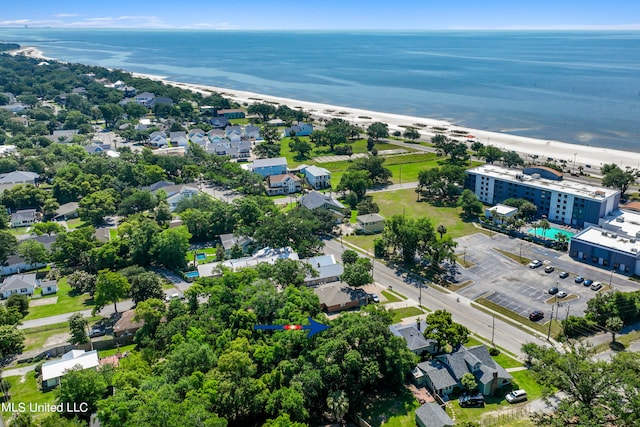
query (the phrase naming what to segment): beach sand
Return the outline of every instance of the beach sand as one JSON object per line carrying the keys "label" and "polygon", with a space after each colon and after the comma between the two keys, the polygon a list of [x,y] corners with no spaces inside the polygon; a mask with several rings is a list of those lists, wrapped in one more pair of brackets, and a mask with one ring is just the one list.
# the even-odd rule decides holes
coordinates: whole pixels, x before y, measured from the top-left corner
{"label": "beach sand", "polygon": [[[391,132],[398,130],[403,131],[408,126],[416,128],[420,133],[422,138],[429,138],[436,134],[434,127],[448,129],[445,133],[452,138],[464,141],[468,139],[465,135],[472,135],[474,139],[486,145],[492,145],[506,151],[515,151],[521,154],[526,160],[532,156],[538,156],[540,160],[552,159],[566,161],[569,166],[591,166],[585,171],[598,174],[601,166],[608,163],[614,163],[623,168],[633,168],[640,169],[640,153],[590,146],[573,144],[552,140],[546,140],[457,126],[447,121],[373,111],[286,98],[201,84],[192,84],[172,81],[160,76],[146,74],[132,73],[136,76],[164,81],[164,83],[203,93],[216,92],[242,105],[249,105],[253,103],[262,102],[287,105],[291,108],[301,108],[316,118],[328,119],[337,117],[366,128],[369,124],[380,121],[387,124]],[[452,132],[453,130],[465,132]]]}
{"label": "beach sand", "polygon": [[[640,169],[640,153],[593,146],[573,144],[552,140],[547,140],[457,126],[447,121],[366,110],[286,98],[207,85],[186,83],[173,81],[161,76],[147,74],[131,73],[135,76],[161,81],[167,84],[206,94],[216,92],[242,105],[248,105],[258,102],[264,102],[287,105],[291,108],[301,108],[316,118],[327,119],[338,117],[365,128],[373,122],[382,122],[387,124],[391,132],[398,130],[402,131],[408,126],[416,128],[420,133],[422,138],[430,138],[436,133],[434,127],[446,129],[445,134],[462,141],[468,139],[464,135],[472,135],[474,139],[486,145],[492,145],[506,151],[517,151],[527,160],[532,156],[537,156],[543,160],[547,158],[566,161],[569,166],[591,166],[585,171],[597,174],[603,164],[615,163],[622,168]],[[22,47],[10,53],[48,60],[36,47]],[[451,133],[452,130],[465,131]]]}

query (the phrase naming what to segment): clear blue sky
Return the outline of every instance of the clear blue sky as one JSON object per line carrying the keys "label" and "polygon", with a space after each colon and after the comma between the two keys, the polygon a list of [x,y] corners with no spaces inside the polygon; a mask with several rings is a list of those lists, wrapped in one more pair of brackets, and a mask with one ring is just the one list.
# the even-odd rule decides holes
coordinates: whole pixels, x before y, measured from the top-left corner
{"label": "clear blue sky", "polygon": [[640,0],[537,0],[533,1],[511,0],[396,0],[326,0],[320,1],[294,0],[189,0],[185,1],[145,0],[100,0],[96,1],[78,0],[32,0],[8,1],[0,13],[0,27],[43,26],[81,28],[154,28],[235,29],[308,29],[312,30],[353,29],[387,29],[391,30],[414,29],[640,29]]}

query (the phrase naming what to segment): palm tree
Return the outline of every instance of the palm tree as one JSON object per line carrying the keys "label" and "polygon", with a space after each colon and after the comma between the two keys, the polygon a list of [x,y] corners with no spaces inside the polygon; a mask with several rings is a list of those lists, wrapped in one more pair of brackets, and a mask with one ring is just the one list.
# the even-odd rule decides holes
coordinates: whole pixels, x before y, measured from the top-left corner
{"label": "palm tree", "polygon": [[330,394],[327,399],[327,405],[332,414],[334,419],[342,425],[344,417],[348,411],[349,407],[349,401],[344,391],[335,391]]}
{"label": "palm tree", "polygon": [[546,237],[546,231],[550,229],[550,223],[545,219],[541,219],[539,222],[539,226],[542,228],[543,232],[543,237],[547,238]]}
{"label": "palm tree", "polygon": [[612,335],[612,343],[615,343],[615,337],[617,333],[621,330],[624,325],[624,324],[620,317],[616,316],[607,319],[605,323],[605,326],[609,331]]}
{"label": "palm tree", "polygon": [[447,231],[446,227],[444,225],[440,224],[441,225],[438,225],[436,230],[439,234],[441,239],[442,239],[442,237]]}

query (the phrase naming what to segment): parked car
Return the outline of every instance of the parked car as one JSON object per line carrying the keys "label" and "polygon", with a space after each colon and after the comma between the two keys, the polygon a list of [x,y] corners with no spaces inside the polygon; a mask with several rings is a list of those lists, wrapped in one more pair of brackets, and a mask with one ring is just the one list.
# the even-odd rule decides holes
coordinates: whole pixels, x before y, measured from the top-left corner
{"label": "parked car", "polygon": [[552,266],[546,266],[544,270],[546,274],[547,273],[551,273],[556,269]]}
{"label": "parked car", "polygon": [[594,282],[590,287],[592,290],[597,291],[601,289],[602,287],[602,286],[601,282]]}
{"label": "parked car", "polygon": [[475,395],[463,395],[459,397],[458,402],[461,407],[484,407],[485,403],[483,394],[477,394]]}
{"label": "parked car", "polygon": [[540,320],[544,318],[544,314],[542,311],[536,310],[529,314],[529,319],[532,321],[536,321]]}
{"label": "parked car", "polygon": [[506,400],[510,403],[516,403],[524,401],[528,400],[527,399],[527,394],[525,390],[519,389],[520,390],[515,390],[509,393],[505,396]]}
{"label": "parked car", "polygon": [[559,291],[560,290],[556,287],[552,287],[550,288],[549,288],[548,292],[550,295],[554,295],[558,293]]}
{"label": "parked car", "polygon": [[564,271],[563,271],[559,273],[559,278],[564,279],[568,277],[569,275],[570,274]]}
{"label": "parked car", "polygon": [[96,325],[91,328],[91,329],[89,333],[89,337],[92,338],[103,336],[106,334],[106,329],[104,325]]}
{"label": "parked car", "polygon": [[581,276],[577,276],[574,280],[575,283],[579,283],[578,284],[583,282],[584,280],[585,279]]}
{"label": "parked car", "polygon": [[542,262],[539,260],[532,260],[528,265],[528,267],[534,269],[539,267],[542,266]]}
{"label": "parked car", "polygon": [[169,302],[170,301],[174,299],[178,299],[180,298],[180,294],[178,293],[173,293],[171,294],[166,296],[165,299],[165,300]]}
{"label": "parked car", "polygon": [[593,284],[593,280],[589,279],[585,279],[587,280],[584,280],[583,285],[586,287],[588,287],[592,285]]}
{"label": "parked car", "polygon": [[370,299],[374,302],[377,303],[381,302],[380,301],[380,299],[378,295],[374,293],[375,294],[369,294]]}
{"label": "parked car", "polygon": [[563,291],[559,291],[558,293],[557,291],[556,297],[560,299],[567,297],[567,292]]}

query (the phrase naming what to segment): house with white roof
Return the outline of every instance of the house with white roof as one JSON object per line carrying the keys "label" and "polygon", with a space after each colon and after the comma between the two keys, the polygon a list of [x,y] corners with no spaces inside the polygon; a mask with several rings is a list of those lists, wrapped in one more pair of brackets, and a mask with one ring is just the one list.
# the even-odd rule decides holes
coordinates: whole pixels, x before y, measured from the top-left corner
{"label": "house with white roof", "polygon": [[518,210],[516,207],[500,204],[495,205],[495,206],[485,209],[485,217],[488,219],[493,219],[494,223],[500,224],[504,222],[509,218],[513,217],[518,214]]}
{"label": "house with white roof", "polygon": [[299,256],[291,247],[279,248],[271,248],[267,247],[257,251],[254,255],[220,262],[205,264],[201,264],[197,266],[199,277],[212,277],[220,266],[228,268],[236,272],[239,269],[253,267],[261,263],[266,263],[273,264],[279,259],[284,259],[299,260]]}
{"label": "house with white roof", "polygon": [[99,360],[97,350],[88,351],[80,350],[71,350],[63,355],[60,359],[47,362],[42,365],[42,381],[43,391],[48,390],[59,385],[63,376],[69,371],[75,369],[81,370],[90,369],[96,369],[99,365]]}
{"label": "house with white roof", "polygon": [[321,284],[334,282],[339,280],[344,271],[344,266],[336,261],[334,255],[331,254],[327,255],[321,255],[302,260],[310,265],[317,272],[317,276],[312,276],[310,275],[305,278],[304,283],[309,286],[313,286]]}
{"label": "house with white roof", "polygon": [[326,169],[314,165],[306,167],[302,170],[308,183],[312,188],[317,190],[331,187],[331,172]]}

